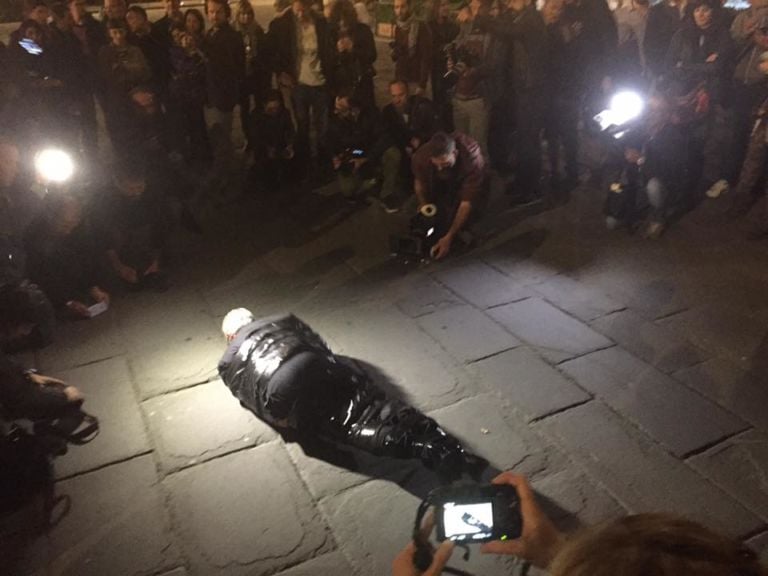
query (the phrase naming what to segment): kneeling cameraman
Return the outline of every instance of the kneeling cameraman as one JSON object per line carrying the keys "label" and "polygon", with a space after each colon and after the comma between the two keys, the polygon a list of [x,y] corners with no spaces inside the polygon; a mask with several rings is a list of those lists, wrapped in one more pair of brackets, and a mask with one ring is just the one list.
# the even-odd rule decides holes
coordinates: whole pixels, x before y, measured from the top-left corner
{"label": "kneeling cameraman", "polygon": [[438,239],[431,250],[431,256],[436,259],[442,259],[450,253],[453,241],[459,232],[463,230],[472,216],[476,216],[479,205],[487,196],[489,188],[489,180],[486,160],[477,142],[468,136],[459,132],[449,134],[438,132],[414,154],[412,161],[412,169],[414,177],[414,190],[420,210],[428,204],[435,204],[437,208],[437,220],[436,232]]}
{"label": "kneeling cameraman", "polygon": [[333,166],[341,193],[347,198],[353,200],[365,193],[364,185],[380,176],[382,194],[393,194],[396,189],[400,173],[401,153],[382,130],[378,112],[375,108],[365,109],[360,107],[350,91],[342,91],[336,96],[334,112],[330,120],[327,135],[328,146],[333,158]]}
{"label": "kneeling cameraman", "polygon": [[35,327],[35,302],[22,287],[6,286],[0,289],[0,418],[5,418],[8,423],[20,419],[34,421],[37,431],[58,420],[67,419],[62,425],[68,429],[59,431],[65,436],[78,428],[84,414],[79,409],[85,399],[76,387],[65,384],[60,380],[35,373],[20,366],[4,353],[16,339],[26,337]]}

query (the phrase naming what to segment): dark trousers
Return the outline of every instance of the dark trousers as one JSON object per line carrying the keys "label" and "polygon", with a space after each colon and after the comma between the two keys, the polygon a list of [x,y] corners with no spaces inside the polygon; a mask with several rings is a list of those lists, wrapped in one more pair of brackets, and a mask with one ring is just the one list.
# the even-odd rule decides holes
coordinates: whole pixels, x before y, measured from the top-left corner
{"label": "dark trousers", "polygon": [[515,94],[515,124],[516,128],[514,142],[516,161],[516,188],[518,193],[527,194],[538,192],[541,175],[541,133],[543,125],[542,110],[543,110],[541,93],[536,91]]}
{"label": "dark trousers", "polygon": [[729,182],[734,183],[738,177],[748,144],[753,118],[754,109],[759,106],[766,95],[766,85],[762,83],[751,85],[747,85],[740,83],[735,83],[731,86],[730,99],[730,110],[732,117],[733,140],[726,162],[727,169],[726,174]]}
{"label": "dark trousers", "polygon": [[579,105],[580,99],[574,95],[555,95],[553,99],[554,105],[552,110],[547,112],[544,119],[546,140],[551,173],[555,179],[559,179],[560,173],[561,145],[564,156],[565,174],[567,180],[575,182],[578,178],[578,125],[580,117]]}
{"label": "dark trousers", "polygon": [[[307,161],[314,156],[323,157],[323,139],[327,130],[329,109],[329,94],[326,86],[311,86],[299,84],[293,89],[292,97],[297,123],[297,155],[300,161]],[[317,145],[315,151],[312,150],[310,137],[312,127],[314,127]]]}

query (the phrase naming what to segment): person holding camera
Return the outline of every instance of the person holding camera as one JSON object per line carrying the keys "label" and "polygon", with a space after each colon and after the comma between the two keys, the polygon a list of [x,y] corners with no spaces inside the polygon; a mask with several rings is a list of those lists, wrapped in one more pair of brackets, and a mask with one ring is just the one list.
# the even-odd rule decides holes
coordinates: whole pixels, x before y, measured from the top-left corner
{"label": "person holding camera", "polygon": [[419,20],[412,10],[409,0],[394,0],[395,23],[394,30],[394,37],[390,44],[392,60],[395,64],[395,79],[402,80],[409,83],[412,93],[420,95],[425,93],[430,74],[432,70],[432,40],[430,30],[426,23]]}
{"label": "person holding camera", "polygon": [[420,211],[429,204],[434,204],[437,209],[437,224],[435,233],[439,238],[430,251],[431,256],[436,259],[442,259],[450,253],[454,240],[476,214],[480,204],[486,199],[489,189],[489,180],[486,160],[478,143],[470,137],[459,132],[448,134],[444,132],[437,132],[426,145],[422,146],[412,157],[412,169],[414,177],[414,190]]}
{"label": "person holding camera", "polygon": [[402,401],[388,397],[352,360],[335,355],[310,327],[292,314],[256,319],[248,309],[239,308],[230,311],[223,320],[221,328],[229,346],[217,366],[221,379],[243,406],[283,434],[293,434],[304,444],[317,442],[346,445],[380,456],[403,459],[418,459],[429,469],[434,470],[446,481],[458,480],[464,473],[476,479],[487,466],[487,461],[468,452],[458,440],[440,428],[437,422]]}
{"label": "person holding camera", "polygon": [[[588,529],[569,537],[560,532],[538,505],[534,492],[525,477],[511,472],[504,472],[492,480],[493,485],[514,487],[519,498],[522,532],[519,538],[487,542],[480,547],[482,553],[515,556],[554,576],[646,576],[652,574],[656,576],[765,576],[766,570],[752,550],[743,544],[716,533],[697,523],[671,514],[649,513],[626,516]],[[415,542],[409,543],[393,561],[392,576],[437,576],[442,573],[452,554],[455,544],[446,538],[433,553],[432,562],[426,570],[420,571],[413,565],[418,548]],[[425,540],[432,531],[432,522],[429,518],[421,531]]]}
{"label": "person holding camera", "polygon": [[334,111],[330,121],[326,140],[329,151],[332,155],[332,164],[341,193],[347,199],[356,200],[364,193],[366,185],[370,187],[380,175],[381,181],[381,199],[385,204],[398,194],[401,154],[382,130],[378,112],[375,108],[363,109],[353,95],[351,90],[343,90],[336,96]]}

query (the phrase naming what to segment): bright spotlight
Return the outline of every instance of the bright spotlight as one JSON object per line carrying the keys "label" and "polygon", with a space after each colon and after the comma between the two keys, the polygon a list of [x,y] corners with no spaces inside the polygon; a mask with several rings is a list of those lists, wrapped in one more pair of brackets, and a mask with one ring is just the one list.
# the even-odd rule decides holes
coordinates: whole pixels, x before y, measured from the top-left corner
{"label": "bright spotlight", "polygon": [[630,121],[637,119],[643,113],[644,107],[644,102],[642,97],[634,92],[626,91],[615,94],[610,103],[610,108],[614,113],[617,125],[622,125]]}
{"label": "bright spotlight", "polygon": [[644,100],[640,94],[630,91],[625,91],[615,94],[611,99],[608,108],[595,116],[595,119],[598,123],[602,131],[612,128],[620,128],[627,124],[639,118],[643,113],[645,106]]}
{"label": "bright spotlight", "polygon": [[35,168],[38,174],[44,182],[55,183],[64,183],[72,177],[75,167],[72,157],[65,151],[58,149],[44,149],[35,156]]}

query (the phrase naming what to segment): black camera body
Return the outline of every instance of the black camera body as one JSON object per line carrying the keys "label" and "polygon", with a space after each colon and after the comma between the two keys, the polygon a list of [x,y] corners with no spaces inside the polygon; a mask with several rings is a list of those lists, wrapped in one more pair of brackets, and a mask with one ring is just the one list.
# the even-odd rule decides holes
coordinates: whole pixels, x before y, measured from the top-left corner
{"label": "black camera body", "polygon": [[507,485],[461,485],[438,488],[430,496],[430,503],[436,507],[436,519],[437,537],[438,541],[449,540],[464,543],[479,543],[497,540],[506,540],[519,538],[522,532],[522,520],[519,498],[515,487]]}
{"label": "black camera body", "polygon": [[393,255],[409,258],[417,258],[421,259],[429,257],[432,248],[441,236],[439,228],[438,215],[436,209],[433,214],[429,215],[419,212],[410,219],[409,226],[409,232],[407,236],[390,236],[390,250]]}

